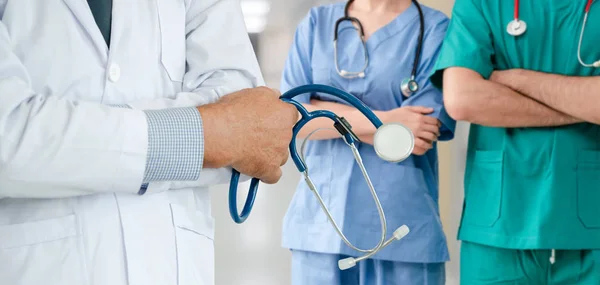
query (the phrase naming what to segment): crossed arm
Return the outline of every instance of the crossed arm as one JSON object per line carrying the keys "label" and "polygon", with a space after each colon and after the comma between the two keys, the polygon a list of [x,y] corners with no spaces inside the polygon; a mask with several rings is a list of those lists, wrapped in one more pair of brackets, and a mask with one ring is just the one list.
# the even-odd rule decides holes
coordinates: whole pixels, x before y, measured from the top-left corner
{"label": "crossed arm", "polygon": [[[341,117],[344,117],[353,127],[353,132],[358,136],[360,140],[369,144],[373,145],[373,134],[375,133],[376,129],[360,111],[350,106],[338,103],[324,101],[312,99],[310,104],[302,104],[308,111],[323,110],[329,110]],[[305,127],[300,130],[299,135],[300,137],[305,138],[312,132],[320,128],[321,130],[311,135],[311,139],[318,140],[339,138],[340,134],[333,128],[333,123],[330,119],[324,118],[319,118],[310,121]],[[381,112],[375,111],[376,115]]]}
{"label": "crossed arm", "polygon": [[466,121],[477,124],[495,127],[544,127],[568,125],[586,121],[593,123],[600,124],[600,105],[595,104],[594,97],[600,88],[600,77],[571,77],[517,69],[494,72],[489,80],[485,80],[480,74],[469,69],[457,67],[447,68],[444,74],[444,101],[447,111],[454,119]]}
{"label": "crossed arm", "polygon": [[498,82],[551,108],[575,118],[579,118],[579,122],[583,121],[595,124],[600,124],[600,102],[598,97],[600,94],[600,77],[596,76],[584,77],[559,75],[520,69],[513,69],[504,71],[498,71],[493,74],[492,80]]}

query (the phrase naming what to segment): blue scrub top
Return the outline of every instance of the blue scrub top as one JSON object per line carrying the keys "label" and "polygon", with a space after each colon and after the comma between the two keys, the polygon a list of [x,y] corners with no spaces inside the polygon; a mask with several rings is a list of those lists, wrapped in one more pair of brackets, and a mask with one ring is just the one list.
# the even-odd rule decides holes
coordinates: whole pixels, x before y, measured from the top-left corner
{"label": "blue scrub top", "polygon": [[[414,4],[390,23],[374,33],[367,41],[369,64],[365,78],[344,79],[336,71],[333,53],[334,26],[337,19],[343,16],[345,3],[329,5],[313,8],[299,26],[284,70],[281,88],[282,92],[298,86],[312,83],[329,85],[352,93],[374,110],[389,110],[404,106],[427,106],[435,109],[433,115],[443,123],[441,140],[447,140],[453,137],[455,122],[444,112],[442,94],[430,82],[428,77],[431,73],[447,28],[448,20],[444,14],[422,5],[425,21],[424,45],[416,79],[420,86],[420,91],[407,98],[403,97],[400,90],[402,80],[409,77],[412,69],[419,36],[419,14]],[[383,207],[388,223],[388,238],[397,227],[407,224],[412,232],[402,240],[394,243],[373,257],[377,259],[405,262],[446,262],[449,258],[446,240],[439,217],[438,200],[438,172],[437,151],[435,147],[423,156],[412,156],[401,163],[391,163],[381,160],[370,145],[360,143],[358,147]],[[350,241],[361,248],[372,248],[379,242],[381,228],[377,208],[351,151],[341,139],[309,141],[306,148],[306,160],[309,173],[332,214]],[[302,179],[299,184],[284,220],[283,237],[283,246],[292,249],[355,256],[361,255],[350,248],[338,237],[314,195]],[[344,22],[340,27],[338,42],[338,57],[340,68],[352,71],[359,71],[364,64],[363,46],[350,22]],[[324,94],[306,94],[295,99],[307,104],[311,98],[344,103]]]}

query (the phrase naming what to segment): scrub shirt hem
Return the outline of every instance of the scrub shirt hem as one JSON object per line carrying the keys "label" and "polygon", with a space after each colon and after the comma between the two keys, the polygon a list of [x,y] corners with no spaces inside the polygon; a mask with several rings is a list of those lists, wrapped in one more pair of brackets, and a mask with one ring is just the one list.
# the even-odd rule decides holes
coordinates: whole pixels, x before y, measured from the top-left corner
{"label": "scrub shirt hem", "polygon": [[[450,261],[449,253],[438,258],[424,259],[422,257],[423,253],[419,253],[408,257],[398,258],[380,257],[377,255],[368,259],[396,262],[411,263],[429,263],[433,264],[438,263],[444,263]],[[317,253],[326,254],[343,255],[357,258],[362,255],[356,254],[349,254],[348,252],[331,250],[318,250],[308,249],[300,247],[288,246],[281,246],[284,248],[289,250],[310,252]]]}
{"label": "scrub shirt hem", "polygon": [[[399,254],[397,250],[388,251],[384,250],[369,259],[398,262],[417,263],[439,263],[448,262],[450,258],[448,250],[444,242],[443,249],[434,246],[428,251],[412,251],[406,250]],[[292,242],[284,239],[281,246],[286,249],[319,253],[327,254],[348,255],[346,256],[358,257],[362,255],[349,248],[339,248],[342,247],[348,247],[342,242],[336,246],[329,244],[323,245],[319,245],[315,242],[309,243]],[[311,244],[311,246],[306,246],[307,244]],[[396,242],[400,243],[403,241],[398,241]]]}
{"label": "scrub shirt hem", "polygon": [[490,246],[494,247],[512,249],[546,249],[569,250],[600,249],[600,229],[596,234],[587,233],[584,237],[582,236],[578,239],[574,239],[573,235],[565,236],[551,236],[547,237],[537,236],[528,237],[518,236],[507,236],[484,230],[479,230],[472,227],[467,228],[460,228],[458,236],[458,240]]}

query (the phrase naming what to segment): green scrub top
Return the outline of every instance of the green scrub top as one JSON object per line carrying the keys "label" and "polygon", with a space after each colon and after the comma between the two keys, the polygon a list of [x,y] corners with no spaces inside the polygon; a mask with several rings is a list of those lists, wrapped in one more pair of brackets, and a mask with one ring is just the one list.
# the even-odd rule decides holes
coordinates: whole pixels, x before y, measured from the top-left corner
{"label": "green scrub top", "polygon": [[[517,249],[600,249],[600,126],[588,123],[560,127],[536,128],[500,128],[471,125],[465,177],[465,201],[458,239],[492,246]],[[517,68],[574,76],[589,76],[600,75],[600,69],[582,67],[577,60],[577,47],[587,0],[537,0],[520,2],[520,18],[527,23],[528,31],[516,38],[506,32],[507,24],[513,19],[514,1],[504,0],[456,0],[450,25],[432,79],[433,84],[441,88],[443,69],[451,67],[464,67],[474,70],[487,79],[493,71]],[[581,52],[584,62],[591,63],[600,59],[600,3],[593,3],[589,16]]]}

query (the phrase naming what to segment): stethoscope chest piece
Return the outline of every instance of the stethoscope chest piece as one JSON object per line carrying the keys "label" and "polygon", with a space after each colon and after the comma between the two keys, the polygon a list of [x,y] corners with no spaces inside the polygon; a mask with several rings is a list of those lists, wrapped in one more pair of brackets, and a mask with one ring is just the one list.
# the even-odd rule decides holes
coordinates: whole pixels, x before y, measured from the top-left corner
{"label": "stethoscope chest piece", "polygon": [[414,148],[414,136],[411,130],[399,123],[387,123],[378,128],[374,136],[374,148],[378,156],[385,161],[397,163],[404,160],[410,156]]}
{"label": "stethoscope chest piece", "polygon": [[527,29],[527,25],[525,21],[518,19],[513,19],[507,26],[507,33],[513,36],[519,36],[525,33]]}
{"label": "stethoscope chest piece", "polygon": [[414,93],[418,91],[419,87],[418,83],[414,80],[410,78],[405,78],[401,83],[401,91],[404,96],[409,97]]}

